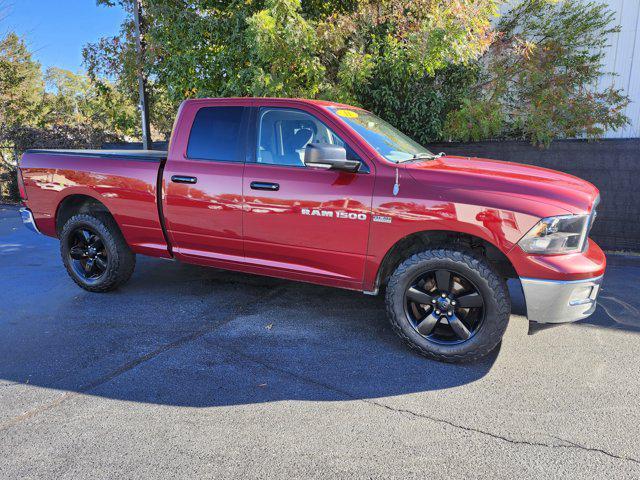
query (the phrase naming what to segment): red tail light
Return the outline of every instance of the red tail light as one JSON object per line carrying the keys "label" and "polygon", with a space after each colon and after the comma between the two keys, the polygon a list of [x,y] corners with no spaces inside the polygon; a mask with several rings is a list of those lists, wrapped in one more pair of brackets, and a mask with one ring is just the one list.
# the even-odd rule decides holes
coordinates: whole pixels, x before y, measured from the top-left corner
{"label": "red tail light", "polygon": [[20,197],[23,201],[27,200],[27,195],[25,186],[24,182],[20,168],[17,168],[17,179]]}

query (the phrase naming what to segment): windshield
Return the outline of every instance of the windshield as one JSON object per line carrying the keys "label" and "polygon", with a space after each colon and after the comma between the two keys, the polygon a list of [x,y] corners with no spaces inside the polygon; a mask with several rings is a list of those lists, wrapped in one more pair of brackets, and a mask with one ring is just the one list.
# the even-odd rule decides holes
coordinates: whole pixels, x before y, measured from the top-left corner
{"label": "windshield", "polygon": [[327,108],[339,117],[350,126],[371,146],[386,159],[395,163],[420,158],[430,158],[435,156],[430,151],[416,142],[382,119],[364,110],[331,106]]}

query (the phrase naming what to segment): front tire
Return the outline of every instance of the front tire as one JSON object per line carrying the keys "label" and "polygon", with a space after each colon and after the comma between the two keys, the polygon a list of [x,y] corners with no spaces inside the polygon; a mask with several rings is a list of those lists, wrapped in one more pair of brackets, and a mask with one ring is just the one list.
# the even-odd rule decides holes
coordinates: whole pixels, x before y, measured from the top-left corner
{"label": "front tire", "polygon": [[60,235],[61,257],[68,273],[77,285],[90,292],[107,292],[115,289],[129,280],[135,267],[135,254],[131,251],[113,218],[104,213],[80,214],[71,217],[65,224]]}
{"label": "front tire", "polygon": [[484,258],[472,252],[442,248],[417,253],[400,264],[390,278],[386,292],[386,306],[391,325],[399,336],[413,349],[422,355],[438,361],[461,363],[476,360],[488,354],[499,344],[506,329],[511,309],[507,286],[502,278]]}

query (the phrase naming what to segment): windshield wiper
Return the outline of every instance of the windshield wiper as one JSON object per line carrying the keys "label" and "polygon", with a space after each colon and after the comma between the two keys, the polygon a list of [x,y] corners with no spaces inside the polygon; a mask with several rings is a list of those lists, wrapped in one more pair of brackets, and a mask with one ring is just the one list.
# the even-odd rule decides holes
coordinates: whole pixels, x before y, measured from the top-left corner
{"label": "windshield wiper", "polygon": [[430,160],[434,160],[441,157],[441,156],[445,155],[443,151],[438,154],[433,154],[429,152],[418,152],[413,155],[413,157],[404,161],[424,160],[422,159]]}

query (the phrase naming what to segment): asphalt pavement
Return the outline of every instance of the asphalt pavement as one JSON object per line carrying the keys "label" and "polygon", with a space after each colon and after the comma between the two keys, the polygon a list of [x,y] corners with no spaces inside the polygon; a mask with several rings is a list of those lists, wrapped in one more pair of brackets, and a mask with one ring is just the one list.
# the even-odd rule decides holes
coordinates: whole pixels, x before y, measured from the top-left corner
{"label": "asphalt pavement", "polygon": [[529,330],[517,282],[512,283],[515,310],[500,348],[483,362],[459,366],[432,362],[410,352],[388,326],[381,298],[336,289],[198,267],[140,256],[132,281],[114,293],[92,294],[77,288],[62,267],[57,240],[37,235],[22,227],[15,208],[0,206],[0,479],[57,478],[465,478],[640,478],[640,259],[632,256],[611,256],[599,307],[591,318],[572,324]]}

